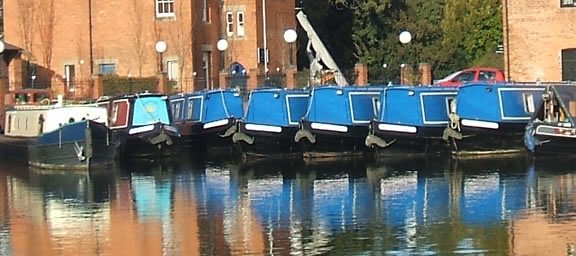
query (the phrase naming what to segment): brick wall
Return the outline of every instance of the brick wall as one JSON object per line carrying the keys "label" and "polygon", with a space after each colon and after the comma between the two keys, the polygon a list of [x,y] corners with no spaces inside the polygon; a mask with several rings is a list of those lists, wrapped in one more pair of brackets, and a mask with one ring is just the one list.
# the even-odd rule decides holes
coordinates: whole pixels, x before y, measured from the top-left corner
{"label": "brick wall", "polygon": [[519,81],[534,81],[538,78],[542,81],[560,81],[562,77],[561,50],[568,48],[576,48],[576,7],[560,8],[560,0],[543,0],[539,1],[521,0],[504,0],[503,5],[505,60],[505,69],[510,80]]}

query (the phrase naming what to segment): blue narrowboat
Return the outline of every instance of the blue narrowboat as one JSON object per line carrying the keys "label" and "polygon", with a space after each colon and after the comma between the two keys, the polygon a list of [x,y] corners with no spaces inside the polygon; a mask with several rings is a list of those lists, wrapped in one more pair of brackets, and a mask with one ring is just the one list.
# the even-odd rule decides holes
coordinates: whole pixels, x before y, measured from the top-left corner
{"label": "blue narrowboat", "polygon": [[271,89],[266,88],[254,90],[250,93],[247,109],[243,118],[238,121],[238,130],[233,136],[233,141],[238,144],[240,149],[245,156],[301,156],[301,152],[298,146],[294,141],[294,137],[299,127],[299,122],[306,112],[310,95],[310,91],[299,89]]}
{"label": "blue narrowboat", "polygon": [[351,156],[361,156],[369,150],[364,144],[370,123],[378,114],[380,103],[380,94],[385,87],[373,86],[322,86],[313,88],[306,114],[302,120],[300,129],[293,139],[300,144],[303,149],[304,157],[331,157],[344,155]]}
{"label": "blue narrowboat", "polygon": [[541,99],[545,86],[536,84],[488,83],[472,83],[460,87],[456,97],[456,101],[450,109],[450,122],[444,132],[443,139],[449,141],[452,153],[456,155],[466,155],[521,152],[524,148],[523,139],[525,128]]}
{"label": "blue narrowboat", "polygon": [[236,120],[242,117],[244,112],[243,105],[243,100],[238,91],[228,89],[220,90],[208,90],[172,95],[169,99],[172,112],[174,125],[179,129],[182,139],[182,145],[183,149],[198,150],[203,150],[214,147],[232,147],[232,142],[230,138],[236,127]]}
{"label": "blue narrowboat", "polygon": [[550,85],[542,95],[542,101],[537,108],[526,127],[524,139],[525,145],[529,151],[536,155],[557,155],[574,154],[576,151],[576,125],[574,120],[576,119],[576,87],[568,85]]}
{"label": "blue narrowboat", "polygon": [[58,104],[52,105],[16,105],[6,111],[4,134],[0,138],[0,155],[25,163],[33,167],[44,169],[78,170],[87,171],[94,168],[106,168],[114,165],[117,158],[119,143],[114,137],[107,125],[108,121],[106,109],[93,105],[86,104],[72,105],[64,105],[61,98]]}
{"label": "blue narrowboat", "polygon": [[172,117],[167,95],[163,94],[146,92],[133,94],[110,97],[105,97],[97,100],[96,104],[107,108],[110,121],[109,125],[114,134],[120,141],[120,158],[133,157],[170,156],[180,150],[180,135],[178,130],[172,123]]}
{"label": "blue narrowboat", "polygon": [[380,112],[378,118],[371,122],[370,130],[365,142],[366,146],[373,148],[381,155],[387,155],[431,153],[437,153],[447,149],[447,144],[442,138],[444,130],[449,122],[448,114],[450,104],[456,97],[458,87],[424,86],[392,86],[386,88],[380,95]]}

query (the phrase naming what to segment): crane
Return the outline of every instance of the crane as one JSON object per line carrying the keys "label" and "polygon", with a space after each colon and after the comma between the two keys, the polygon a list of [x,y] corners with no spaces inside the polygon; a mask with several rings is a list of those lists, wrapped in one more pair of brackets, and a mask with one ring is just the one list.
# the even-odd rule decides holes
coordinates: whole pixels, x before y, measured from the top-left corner
{"label": "crane", "polygon": [[318,75],[322,76],[325,65],[330,70],[337,84],[341,86],[348,85],[346,78],[343,75],[340,69],[326,48],[307,18],[306,14],[300,10],[296,16],[298,21],[306,33],[307,33],[308,41],[306,49],[308,57],[310,61],[310,75],[311,81],[317,80]]}

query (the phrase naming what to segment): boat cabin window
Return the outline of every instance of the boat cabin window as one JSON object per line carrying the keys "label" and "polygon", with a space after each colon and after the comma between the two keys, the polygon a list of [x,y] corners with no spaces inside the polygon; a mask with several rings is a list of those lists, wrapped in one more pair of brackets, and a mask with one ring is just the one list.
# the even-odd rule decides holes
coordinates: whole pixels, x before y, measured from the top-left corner
{"label": "boat cabin window", "polygon": [[373,99],[372,97],[372,101],[373,107],[374,117],[379,117],[380,109],[380,99],[376,97],[374,97]]}
{"label": "boat cabin window", "polygon": [[191,118],[192,120],[193,112],[193,107],[194,103],[191,99],[189,102],[188,100],[186,115],[186,119],[190,120]]}
{"label": "boat cabin window", "polygon": [[119,100],[121,101],[116,101],[112,103],[112,107],[110,115],[110,119],[111,127],[123,127],[127,126],[128,120],[128,116],[129,104],[127,100]]}
{"label": "boat cabin window", "polygon": [[525,93],[524,95],[523,93],[524,104],[524,108],[525,112],[530,113],[534,113],[535,109],[534,96],[533,94]]}
{"label": "boat cabin window", "polygon": [[141,97],[135,100],[133,111],[132,125],[146,125],[158,122],[165,124],[170,124],[171,120],[171,115],[169,111],[169,106],[167,103],[165,98],[161,97]]}
{"label": "boat cabin window", "polygon": [[187,116],[186,114],[187,120],[197,121],[200,121],[202,118],[202,109],[203,101],[202,97],[190,97],[189,99],[188,97],[187,110]]}
{"label": "boat cabin window", "polygon": [[178,100],[171,103],[173,119],[176,121],[182,120],[182,108],[183,102],[182,100]]}

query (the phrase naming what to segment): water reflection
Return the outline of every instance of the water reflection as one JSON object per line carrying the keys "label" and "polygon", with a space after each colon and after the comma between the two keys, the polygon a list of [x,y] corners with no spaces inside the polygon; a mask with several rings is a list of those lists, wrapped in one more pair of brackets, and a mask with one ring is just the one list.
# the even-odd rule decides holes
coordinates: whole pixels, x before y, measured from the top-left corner
{"label": "water reflection", "polygon": [[331,160],[310,162],[285,159],[242,161],[234,156],[203,156],[199,158],[183,155],[170,161],[131,161],[114,170],[91,173],[64,174],[34,170],[5,162],[0,165],[0,254],[5,255],[94,255],[265,255],[370,254],[374,252],[392,254],[477,254],[566,255],[574,248],[576,233],[575,202],[576,164],[572,160],[546,159],[534,160],[527,156],[507,156],[485,159],[451,159],[435,157]]}

